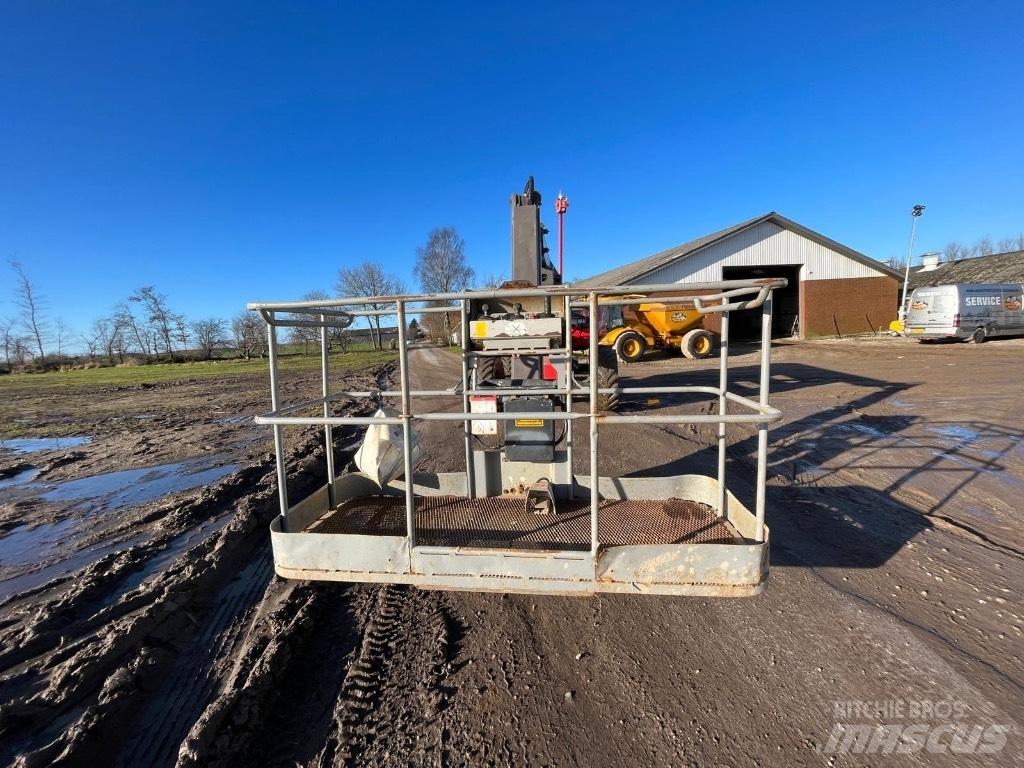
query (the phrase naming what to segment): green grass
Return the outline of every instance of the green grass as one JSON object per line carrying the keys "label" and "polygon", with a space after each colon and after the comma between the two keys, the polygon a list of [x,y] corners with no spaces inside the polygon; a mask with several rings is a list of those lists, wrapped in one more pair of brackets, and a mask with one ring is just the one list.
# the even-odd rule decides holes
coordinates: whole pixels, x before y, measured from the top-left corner
{"label": "green grass", "polygon": [[[40,373],[17,373],[0,376],[0,392],[14,392],[47,388],[77,388],[123,386],[229,376],[268,375],[268,363],[266,359],[254,358],[248,361],[237,359],[100,368]],[[344,353],[331,353],[330,366],[332,371],[360,369],[398,358],[396,352],[360,348]],[[319,349],[311,350],[309,355],[303,355],[301,350],[285,347],[279,359],[279,370],[284,371],[319,370],[320,363]]]}

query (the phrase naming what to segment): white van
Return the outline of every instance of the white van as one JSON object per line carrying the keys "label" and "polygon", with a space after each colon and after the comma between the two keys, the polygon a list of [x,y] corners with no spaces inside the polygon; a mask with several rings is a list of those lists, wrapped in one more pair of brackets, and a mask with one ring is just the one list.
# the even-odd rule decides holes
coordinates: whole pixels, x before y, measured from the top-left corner
{"label": "white van", "polygon": [[964,284],[916,288],[910,297],[905,326],[907,335],[921,340],[951,338],[981,342],[990,337],[1024,334],[1024,307],[1022,303],[1024,288],[1021,284]]}

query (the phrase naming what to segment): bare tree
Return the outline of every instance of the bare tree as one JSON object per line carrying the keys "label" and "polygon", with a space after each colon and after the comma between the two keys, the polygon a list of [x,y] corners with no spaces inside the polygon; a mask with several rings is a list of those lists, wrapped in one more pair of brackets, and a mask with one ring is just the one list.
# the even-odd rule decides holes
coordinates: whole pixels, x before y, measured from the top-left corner
{"label": "bare tree", "polygon": [[1003,238],[998,240],[995,246],[996,253],[1006,253],[1014,250],[1015,240],[1014,238]]}
{"label": "bare tree", "polygon": [[96,360],[97,354],[101,348],[100,343],[96,336],[91,332],[89,333],[81,334],[79,338],[83,347],[91,362],[95,362]]}
{"label": "bare tree", "polygon": [[427,243],[417,249],[417,259],[414,269],[414,273],[422,289],[429,293],[445,293],[459,291],[469,285],[475,273],[466,263],[464,241],[453,227],[433,229],[428,236]]}
{"label": "bare tree", "polygon": [[127,357],[130,353],[130,346],[126,328],[118,324],[115,327],[108,350],[108,357],[112,360],[114,355],[116,355],[118,364],[124,363]]}
{"label": "bare tree", "polygon": [[193,322],[191,326],[192,336],[198,349],[204,354],[205,359],[209,360],[217,348],[225,346],[225,322],[218,318],[208,318]]}
{"label": "bare tree", "polygon": [[188,347],[190,340],[190,327],[183,314],[172,314],[173,324],[173,337],[178,344],[180,349],[187,353]]}
{"label": "bare tree", "polygon": [[978,240],[971,248],[971,257],[978,257],[988,255],[994,253],[994,247],[991,238],[986,235]]}
{"label": "bare tree", "polygon": [[[350,297],[375,296],[387,296],[403,293],[405,289],[401,279],[385,272],[377,263],[366,261],[354,268],[340,268],[336,287],[339,295]],[[371,339],[375,349],[382,348],[381,339],[381,318],[375,315],[370,318]],[[386,308],[388,304],[372,303],[361,305],[363,309],[378,310]],[[376,337],[374,337],[374,328],[376,328]]]}
{"label": "bare tree", "polygon": [[9,318],[0,318],[0,347],[3,351],[5,367],[9,372],[12,368],[11,360],[15,345],[17,341],[17,337],[14,330],[16,326],[15,321]]}
{"label": "bare tree", "polygon": [[71,330],[62,318],[57,318],[54,327],[54,338],[57,348],[57,364],[59,365],[63,362],[64,350],[64,342],[68,339]]}
{"label": "bare tree", "polygon": [[[174,313],[169,309],[165,295],[159,292],[152,286],[146,286],[137,290],[129,297],[129,301],[138,303],[143,306],[147,314],[147,320],[158,338],[162,342],[169,360],[174,361],[172,340],[179,316]],[[154,344],[154,349],[158,346]]]}
{"label": "bare tree", "polygon": [[24,366],[31,357],[32,353],[23,337],[15,337],[13,344],[13,357],[19,366]]}
{"label": "bare tree", "polygon": [[[310,346],[319,343],[321,334],[319,328],[305,327],[295,327],[290,330],[289,339],[290,343],[302,345],[303,349],[303,355],[308,355]],[[324,291],[317,289],[307,292],[302,298],[303,301],[325,301],[329,299],[328,294]],[[306,315],[304,316],[297,316],[297,319],[312,320],[311,316]]]}
{"label": "bare tree", "polygon": [[108,365],[114,365],[115,348],[123,347],[123,329],[116,316],[108,318],[102,317],[95,320],[88,335],[97,350],[101,350],[106,357]]}
{"label": "bare tree", "polygon": [[266,325],[257,315],[244,311],[231,320],[231,326],[234,348],[247,360],[256,355],[263,356],[267,347],[267,332]]}
{"label": "bare tree", "polygon": [[[452,334],[459,321],[459,312],[453,309],[446,312],[425,313],[421,316],[419,326],[421,334],[424,334],[433,341],[443,341],[447,344],[452,344]],[[447,306],[444,302],[431,301],[427,304],[432,307]]]}
{"label": "bare tree", "polygon": [[27,332],[31,334],[36,344],[39,356],[39,365],[45,365],[44,339],[47,335],[48,328],[43,309],[44,299],[38,292],[25,271],[22,264],[17,259],[10,259],[10,265],[16,276],[15,291],[15,301],[21,312],[21,323]]}
{"label": "bare tree", "polygon": [[[430,232],[425,245],[417,248],[417,259],[414,268],[414,273],[423,291],[429,293],[447,293],[459,291],[467,287],[473,278],[474,272],[466,263],[464,241],[453,227],[436,228]],[[447,343],[451,341],[451,323],[449,312],[443,314],[444,334]],[[451,302],[439,302],[444,307]]]}
{"label": "bare tree", "polygon": [[490,273],[476,281],[476,287],[478,288],[495,289],[500,288],[502,284],[508,280],[505,276],[498,274]]}
{"label": "bare tree", "polygon": [[967,247],[956,241],[951,241],[944,247],[942,258],[943,262],[949,262],[958,260],[968,258],[969,252]]}
{"label": "bare tree", "polygon": [[148,363],[152,359],[153,352],[150,333],[136,316],[128,302],[122,302],[115,311],[115,322],[122,330],[123,337],[121,341],[123,349],[129,350],[134,343],[140,352]]}
{"label": "bare tree", "polygon": [[351,335],[347,329],[341,328],[333,328],[329,330],[329,344],[332,346],[337,346],[342,353],[347,353],[352,341]]}

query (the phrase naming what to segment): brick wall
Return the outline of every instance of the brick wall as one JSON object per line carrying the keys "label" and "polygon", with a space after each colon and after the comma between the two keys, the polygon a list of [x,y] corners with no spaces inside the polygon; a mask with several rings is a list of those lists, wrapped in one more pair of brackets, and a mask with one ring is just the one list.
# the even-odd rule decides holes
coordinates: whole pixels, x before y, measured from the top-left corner
{"label": "brick wall", "polygon": [[802,281],[800,287],[801,337],[837,336],[837,331],[842,336],[870,333],[888,325],[897,316],[899,281],[889,276],[854,278]]}
{"label": "brick wall", "polygon": [[[852,278],[800,281],[799,302],[801,338],[811,338],[837,335],[836,324],[842,336],[868,334],[886,326],[897,317],[900,284],[897,279],[886,276],[868,278]],[[705,327],[716,333],[720,332],[720,315],[714,314],[705,318]],[[692,291],[680,290],[679,296],[699,295],[708,291]]]}

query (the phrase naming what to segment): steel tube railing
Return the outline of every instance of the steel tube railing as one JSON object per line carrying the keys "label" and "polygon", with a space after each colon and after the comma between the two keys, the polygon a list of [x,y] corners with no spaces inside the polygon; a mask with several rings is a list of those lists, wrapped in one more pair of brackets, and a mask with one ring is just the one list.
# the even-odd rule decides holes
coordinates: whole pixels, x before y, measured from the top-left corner
{"label": "steel tube railing", "polygon": [[[289,509],[286,470],[284,463],[285,457],[285,451],[282,428],[282,424],[273,424],[273,436],[278,493],[282,522],[282,531],[287,532],[288,522],[287,514]],[[276,328],[268,324],[268,351],[271,392],[271,408],[275,410],[280,407],[277,362],[278,351],[277,346]]]}
{"label": "steel tube railing", "polygon": [[599,456],[598,439],[599,435],[598,420],[598,313],[597,294],[592,291],[589,295],[589,362],[589,382],[590,464],[591,525],[591,553],[596,556],[599,549],[599,474],[598,470]]}
{"label": "steel tube railing", "polygon": [[[573,434],[574,420],[568,420],[565,424],[565,448],[570,488],[569,497],[575,499],[574,449]],[[573,412],[573,360],[570,352],[564,360],[565,392],[565,411]],[[571,299],[568,295],[563,298],[564,325],[567,343],[571,350],[571,329],[572,325],[571,306]]]}
{"label": "steel tube railing", "polygon": [[513,357],[526,356],[532,357],[537,356],[545,356],[564,355],[571,354],[571,349],[561,348],[540,348],[535,350],[531,350],[527,352],[513,352],[505,350],[497,350],[475,351],[467,353],[470,357],[484,357],[507,356]]}
{"label": "steel tube railing", "polygon": [[[468,354],[470,350],[468,312],[468,304],[464,299],[460,304],[460,342],[463,352],[461,364],[463,412],[470,412],[470,394]],[[466,475],[466,488],[467,498],[475,498],[475,477],[472,471],[472,440],[471,421],[467,419],[463,424],[465,469]]]}
{"label": "steel tube railing", "polygon": [[[764,541],[764,527],[766,496],[768,430],[767,422],[760,422],[758,426],[757,469],[755,496],[755,515],[756,519],[755,538],[759,541]],[[768,407],[768,401],[770,377],[771,338],[773,301],[770,295],[762,305],[762,318],[761,351],[759,385],[759,403],[763,409]]]}
{"label": "steel tube railing", "polygon": [[406,319],[404,302],[399,301],[397,307],[399,355],[400,387],[402,392],[401,407],[401,417],[403,436],[403,453],[404,475],[407,481],[405,490],[406,502],[406,525],[410,549],[416,545],[415,515],[415,505],[412,457],[412,432],[411,428],[412,410],[410,394],[410,386],[408,356],[408,347],[406,341]]}
{"label": "steel tube railing", "polygon": [[723,421],[728,424],[740,424],[745,423],[764,424],[775,421],[777,417],[772,414],[757,414],[753,415],[735,414],[705,414],[683,415],[657,414],[646,415],[642,414],[609,414],[599,414],[598,419],[601,423],[612,424],[717,424]]}
{"label": "steel tube railing", "polygon": [[[717,387],[695,385],[680,385],[676,386],[641,387],[599,387],[597,391],[601,394],[707,394],[717,396],[721,390]],[[468,390],[465,394],[478,396],[522,394],[555,396],[568,393],[577,396],[588,396],[590,391],[589,386],[567,390],[563,388],[514,388],[492,387]],[[329,403],[337,400],[373,397],[402,397],[401,390],[341,390],[329,396]],[[464,392],[451,388],[439,390],[410,390],[410,397],[461,397]],[[279,409],[264,415],[282,415],[306,408],[310,408],[322,405],[324,401],[323,397],[311,399]],[[726,392],[729,399],[757,407],[756,402],[732,392]]]}
{"label": "steel tube railing", "polygon": [[726,508],[727,500],[725,479],[726,467],[727,439],[727,422],[723,419],[727,414],[727,402],[729,338],[729,313],[724,313],[721,317],[719,385],[719,416],[723,418],[719,421],[717,438],[718,444],[717,468],[718,490],[717,516],[726,518]]}
{"label": "steel tube railing", "polygon": [[[751,415],[737,414],[727,414],[723,417],[717,414],[624,414],[600,413],[595,417],[600,424],[611,424],[647,423],[654,424],[716,424],[723,420],[731,424],[751,423],[756,424],[766,424],[777,420],[779,412],[769,408],[769,412]],[[554,421],[569,421],[589,419],[590,413],[548,412],[482,413],[439,412],[414,415],[410,418],[414,421],[512,420],[519,419],[534,419]],[[334,416],[326,418],[321,416],[296,417],[288,416],[280,417],[256,416],[254,422],[263,425],[321,425],[328,423],[334,426],[345,425],[402,424],[402,417],[360,417]]]}
{"label": "steel tube railing", "polygon": [[[326,302],[255,305],[268,322],[271,411],[255,418],[256,423],[272,425],[283,530],[287,531],[288,501],[283,428],[289,425],[321,425],[327,454],[327,473],[331,505],[336,474],[333,449],[333,428],[342,425],[401,425],[405,478],[412,478],[412,423],[415,421],[462,422],[468,497],[476,496],[472,470],[472,423],[478,420],[506,421],[525,418],[566,423],[566,455],[571,483],[573,480],[573,421],[587,418],[590,429],[591,556],[600,552],[599,428],[601,424],[713,424],[717,426],[718,516],[728,517],[725,477],[729,424],[754,424],[757,430],[755,538],[764,541],[765,524],[768,424],[782,417],[780,411],[769,406],[772,289],[786,284],[780,280],[646,286],[640,296],[633,286],[606,289],[590,289],[584,293],[569,287],[438,294],[431,297],[373,297],[373,304],[394,303],[393,309],[359,309],[355,306],[371,299],[353,298]],[[607,304],[641,303],[648,295],[679,290],[717,290],[713,297],[722,303],[701,308],[706,312],[722,312],[718,386],[599,387],[598,308]],[[471,383],[470,358],[515,354],[503,350],[473,351],[469,335],[469,300],[515,296],[561,296],[566,340],[570,334],[573,306],[587,306],[589,314],[589,380],[586,387],[574,386],[573,363],[568,343],[565,348],[525,351],[529,355],[566,354],[564,386],[475,388]],[[331,393],[329,328],[347,324],[354,316],[396,315],[399,333],[399,386],[397,391],[345,390]],[[461,388],[412,390],[407,319],[409,313],[459,311],[462,350]],[[279,349],[276,328],[305,322],[320,329],[322,397],[282,407],[279,386]],[[731,302],[728,299],[757,290],[762,315],[760,368],[757,401],[728,391],[729,312],[738,306],[754,306],[752,302]],[[599,395],[612,394],[706,394],[718,399],[717,414],[656,414],[599,413]],[[526,394],[565,397],[565,411],[535,413],[470,413],[470,397]],[[401,413],[398,416],[332,416],[331,403],[344,398],[401,398]],[[412,398],[461,398],[462,412],[414,413]],[[415,496],[412,482],[405,482],[406,526],[410,547],[416,547]],[[409,307],[414,302],[459,299],[457,306]],[[586,396],[590,404],[585,414],[572,411],[573,396]],[[600,302],[605,291],[624,293],[631,287],[630,298]],[[276,317],[274,312],[291,312],[316,317],[316,321]],[[729,401],[750,410],[748,413],[729,413]],[[706,301],[712,297],[671,296],[675,303],[696,298]],[[295,415],[305,409],[322,408],[321,415]],[[586,302],[574,302],[572,296],[586,295]],[[352,307],[351,311],[336,311],[326,307]]]}
{"label": "steel tube railing", "polygon": [[[289,407],[276,412],[272,412],[255,417],[256,424],[324,424],[329,421],[332,425],[345,424],[401,424],[399,417],[378,417],[372,416],[292,417],[285,415],[293,412]],[[600,413],[597,418],[604,423],[691,424],[709,424],[721,421],[715,414],[624,414]],[[488,421],[508,419],[541,418],[554,421],[561,419],[586,419],[590,414],[571,415],[568,411],[549,414],[476,414],[466,411],[459,412],[412,415],[415,421],[458,421],[463,419]],[[750,423],[755,424],[777,421],[783,414],[778,410],[732,392],[726,391],[725,398],[750,409],[753,414],[724,414],[724,422],[730,424]],[[714,387],[669,387],[673,392],[717,394],[719,390]],[[470,394],[493,394],[505,392],[519,392],[523,390],[503,390],[493,391],[484,390],[470,390]],[[526,390],[531,394],[563,394],[562,390]],[[600,394],[625,390],[608,387],[597,389]],[[573,389],[574,394],[588,394],[587,390]],[[324,401],[314,399],[308,408]]]}
{"label": "steel tube railing", "polygon": [[350,416],[333,416],[329,417],[317,416],[254,416],[254,423],[262,425],[321,425],[328,423],[334,426],[368,426],[377,424],[396,425],[402,425],[402,417]]}
{"label": "steel tube railing", "polygon": [[[325,418],[332,416],[329,401],[329,347],[328,331],[326,325],[321,328],[321,364],[323,403],[323,414]],[[334,505],[335,460],[333,438],[333,428],[331,424],[325,422],[324,430],[326,464],[328,479],[328,496],[331,509]]]}
{"label": "steel tube railing", "polygon": [[[301,309],[321,310],[325,308],[344,307],[406,303],[443,302],[466,300],[498,300],[506,298],[558,296],[588,296],[592,294],[610,295],[617,294],[637,297],[637,304],[656,294],[667,294],[672,297],[687,301],[697,298],[712,298],[720,296],[723,291],[767,287],[772,289],[786,287],[787,281],[783,278],[766,278],[762,280],[727,280],[712,282],[682,284],[678,283],[610,286],[579,288],[563,285],[540,288],[519,288],[495,289],[415,295],[408,294],[385,296],[346,297],[337,299],[290,302],[252,302],[247,305],[248,310],[286,312]],[[374,313],[396,314],[395,310],[353,309],[348,313],[358,316]],[[414,313],[451,311],[449,307],[413,307]],[[715,291],[709,297],[693,296],[678,296],[679,291],[689,292],[702,291]]]}

